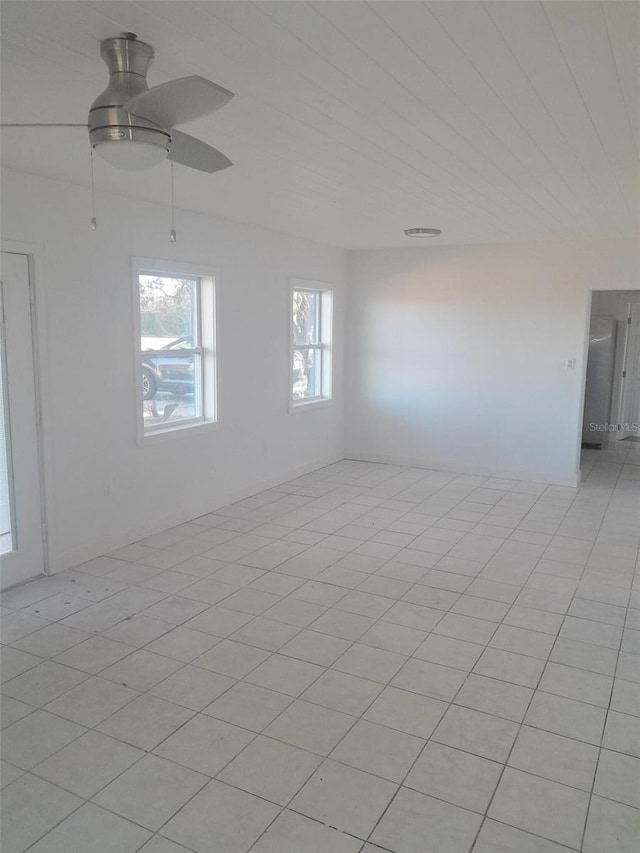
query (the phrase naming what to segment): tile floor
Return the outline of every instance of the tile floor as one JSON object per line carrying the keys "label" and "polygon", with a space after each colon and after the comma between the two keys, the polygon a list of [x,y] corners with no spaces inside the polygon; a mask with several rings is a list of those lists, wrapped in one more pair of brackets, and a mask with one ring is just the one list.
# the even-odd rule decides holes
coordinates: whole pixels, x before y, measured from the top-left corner
{"label": "tile floor", "polygon": [[585,454],[581,489],[343,461],[50,578],[37,580],[4,595],[2,634],[3,853],[369,853],[563,853],[636,853],[640,830],[640,589],[633,586],[640,542],[640,445],[629,443]]}

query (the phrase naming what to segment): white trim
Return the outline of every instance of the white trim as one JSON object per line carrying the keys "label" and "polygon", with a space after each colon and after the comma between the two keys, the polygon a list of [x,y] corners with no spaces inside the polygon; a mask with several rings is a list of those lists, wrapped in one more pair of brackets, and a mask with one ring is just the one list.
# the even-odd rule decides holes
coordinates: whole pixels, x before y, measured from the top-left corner
{"label": "white trim", "polygon": [[269,477],[262,478],[252,484],[238,488],[229,483],[229,489],[224,491],[218,499],[204,507],[200,501],[191,506],[182,501],[168,502],[165,515],[121,532],[106,536],[101,529],[99,535],[89,543],[74,547],[58,555],[56,572],[61,571],[110,552],[175,526],[195,519],[229,505],[310,473],[339,462],[343,457],[338,453],[313,458],[305,464],[281,471]]}
{"label": "white trim", "polygon": [[579,409],[577,421],[577,429],[576,442],[574,454],[574,462],[579,482],[582,475],[581,471],[582,445],[584,414],[586,395],[586,379],[588,360],[590,337],[590,329],[594,289],[590,289],[587,293],[586,305],[585,306],[582,361],[582,367],[580,372],[581,382],[579,401]]}
{"label": "white trim", "polygon": [[579,470],[564,476],[551,472],[528,471],[476,466],[457,463],[452,461],[420,458],[391,454],[370,453],[365,455],[347,452],[344,457],[345,461],[371,462],[445,472],[462,475],[467,474],[488,477],[571,487],[576,487],[580,484],[581,474]]}
{"label": "white trim", "polygon": [[[172,439],[182,435],[194,436],[200,428],[207,428],[217,423],[217,353],[218,345],[217,330],[216,291],[219,286],[219,276],[217,270],[209,266],[169,260],[153,259],[131,256],[133,319],[133,344],[135,355],[135,382],[136,442],[142,448],[150,438],[156,443],[161,435]],[[166,352],[141,349],[139,343],[141,337],[139,289],[139,276],[146,273],[155,274],[166,277],[182,276],[198,280],[198,294],[199,347],[174,352],[178,355],[193,353],[200,355],[200,401],[202,412],[200,416],[166,424],[160,424],[145,428],[140,401],[142,397],[142,375],[139,368],[141,358],[157,353],[165,356]]]}
{"label": "white trim", "polygon": [[43,393],[44,386],[41,373],[47,348],[46,343],[45,324],[40,324],[38,310],[39,300],[39,275],[43,268],[41,247],[37,244],[22,241],[0,240],[0,252],[24,255],[27,257],[29,286],[32,349],[34,372],[34,385],[36,412],[36,445],[40,498],[41,531],[43,555],[43,575],[51,575],[46,484],[47,484],[46,463],[48,458],[45,454],[44,441],[44,416]]}
{"label": "white trim", "polygon": [[195,356],[203,356],[203,347],[196,347],[194,348],[180,348],[172,350],[162,349],[158,350],[150,349],[141,350],[140,352],[141,356],[170,358],[188,355]]}
{"label": "white trim", "polygon": [[289,410],[290,414],[314,409],[330,407],[335,404],[333,398],[314,397],[312,398],[307,398],[293,404]]}
{"label": "white trim", "polygon": [[[622,376],[620,383],[615,416],[617,425],[623,422],[625,414],[625,390],[628,385],[626,374],[626,370],[630,340],[630,323],[624,320],[623,327],[623,336],[624,340],[620,343],[621,349],[621,363],[615,366],[620,369]],[[627,317],[630,317],[631,303],[628,303],[627,312]],[[615,440],[620,440],[618,434]]]}
{"label": "white trim", "polygon": [[189,277],[199,278],[204,277],[218,278],[218,270],[210,265],[182,262],[169,259],[153,259],[136,256],[131,256],[132,263],[141,269],[154,273],[162,273],[166,274],[169,269],[173,273]]}
{"label": "white trim", "polygon": [[148,445],[147,439],[151,439],[155,443],[162,439],[166,440],[180,438],[197,435],[202,432],[206,432],[219,426],[219,421],[208,421],[203,418],[195,419],[196,418],[175,423],[173,426],[165,426],[159,429],[149,429],[144,435],[143,447]]}
{"label": "white trim", "polygon": [[[16,534],[15,482],[12,447],[12,427],[10,407],[10,395],[7,350],[4,282],[0,280],[0,372],[3,392],[2,397],[2,414],[4,421],[4,446],[3,451],[5,467],[5,480],[7,504],[6,511],[8,515],[9,530],[2,528],[2,535],[9,537],[11,546],[7,551],[3,550],[0,552],[2,556],[15,550],[19,545]],[[31,326],[32,318],[30,313],[29,320]]]}
{"label": "white trim", "polygon": [[[288,405],[287,410],[290,415],[295,411],[314,409],[329,405],[333,399],[333,351],[332,347],[334,292],[334,285],[329,282],[293,278],[289,279],[289,343],[287,376],[288,380]],[[296,344],[293,339],[293,291],[306,291],[320,294],[319,317],[319,344]],[[320,376],[321,394],[312,397],[293,399],[291,375],[292,367],[292,354],[295,349],[319,350],[320,356]]]}
{"label": "white trim", "polygon": [[[629,376],[629,363],[631,359],[632,349],[636,345],[640,346],[640,342],[637,342],[633,333],[633,317],[634,307],[640,303],[633,301],[628,301],[626,309],[627,320],[625,324],[625,336],[623,362],[623,377],[620,392],[620,399],[618,423],[623,427],[617,435],[617,440],[622,440],[639,435],[637,430],[638,424],[636,420],[638,413],[628,411],[630,403],[629,399],[630,379],[635,378]],[[637,333],[640,334],[640,328]]]}

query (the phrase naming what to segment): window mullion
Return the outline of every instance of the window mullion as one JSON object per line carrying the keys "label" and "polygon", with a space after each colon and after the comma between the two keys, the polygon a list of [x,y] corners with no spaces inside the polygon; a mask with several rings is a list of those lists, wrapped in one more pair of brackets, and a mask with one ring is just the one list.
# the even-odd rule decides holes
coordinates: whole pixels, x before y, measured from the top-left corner
{"label": "window mullion", "polygon": [[158,358],[178,358],[193,355],[201,355],[203,351],[203,347],[196,347],[196,348],[169,350],[141,350],[141,357]]}

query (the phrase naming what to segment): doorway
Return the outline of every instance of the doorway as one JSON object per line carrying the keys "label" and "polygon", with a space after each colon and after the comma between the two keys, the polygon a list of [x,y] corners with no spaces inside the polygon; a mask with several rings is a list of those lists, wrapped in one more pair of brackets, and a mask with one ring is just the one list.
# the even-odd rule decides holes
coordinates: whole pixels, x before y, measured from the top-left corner
{"label": "doorway", "polygon": [[42,509],[42,486],[40,461],[32,312],[33,301],[28,255],[3,251],[0,286],[0,566],[0,588],[4,589],[43,573],[45,569],[44,531]]}
{"label": "doorway", "polygon": [[592,295],[583,423],[582,446],[590,448],[603,448],[608,442],[623,441],[640,441],[640,291],[594,291]]}

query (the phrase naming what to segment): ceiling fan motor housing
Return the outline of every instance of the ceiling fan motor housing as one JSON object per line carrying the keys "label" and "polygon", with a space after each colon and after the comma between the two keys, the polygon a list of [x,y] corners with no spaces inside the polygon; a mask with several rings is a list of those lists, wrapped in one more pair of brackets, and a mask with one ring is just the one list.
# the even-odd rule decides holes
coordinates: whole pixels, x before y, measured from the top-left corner
{"label": "ceiling fan motor housing", "polygon": [[171,147],[171,136],[169,132],[150,121],[127,112],[123,107],[130,99],[148,90],[146,75],[154,56],[153,48],[130,33],[124,33],[119,36],[101,41],[101,55],[109,68],[110,76],[108,86],[96,99],[90,108],[88,121],[89,135],[92,148],[104,142],[134,141],[156,146],[169,152]]}

